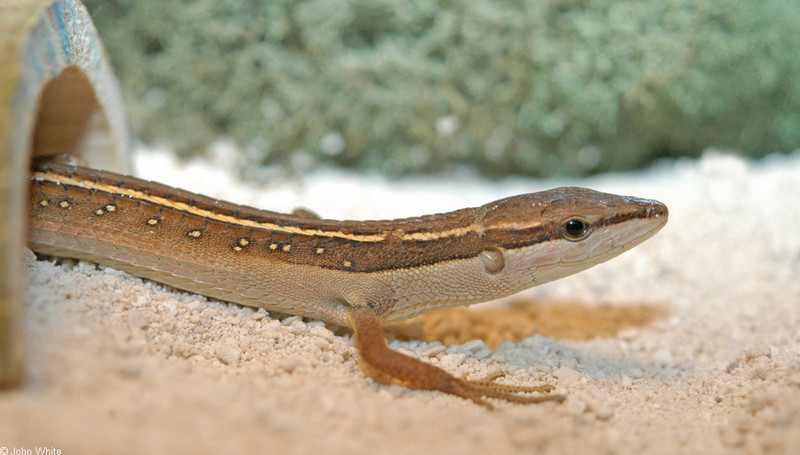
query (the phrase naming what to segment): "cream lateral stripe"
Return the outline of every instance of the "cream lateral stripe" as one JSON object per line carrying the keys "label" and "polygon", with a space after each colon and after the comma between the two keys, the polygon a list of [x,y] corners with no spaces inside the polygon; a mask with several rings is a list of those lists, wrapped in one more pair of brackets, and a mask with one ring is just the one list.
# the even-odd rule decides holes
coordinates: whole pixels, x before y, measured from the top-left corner
{"label": "cream lateral stripe", "polygon": [[536,220],[535,222],[523,224],[521,223],[504,223],[493,225],[487,228],[487,230],[498,230],[515,231],[519,231],[541,227],[543,223],[539,220]]}
{"label": "cream lateral stripe", "polygon": [[258,228],[278,232],[301,235],[334,238],[341,238],[354,241],[365,242],[381,242],[386,238],[381,235],[369,235],[347,234],[337,231],[307,230],[292,226],[282,226],[271,223],[261,223],[250,220],[236,218],[228,215],[217,214],[213,212],[197,208],[181,202],[174,202],[158,196],[151,196],[137,190],[127,189],[95,182],[75,179],[67,176],[52,173],[36,172],[32,175],[34,180],[52,182],[60,185],[65,184],[87,189],[96,190],[111,194],[128,197],[156,204],[180,211],[219,221],[247,227]]}
{"label": "cream lateral stripe", "polygon": [[[103,184],[88,180],[79,180],[72,177],[50,172],[35,172],[32,177],[36,180],[76,186],[82,188],[96,190],[111,194],[129,197],[167,207],[180,211],[223,222],[244,226],[291,234],[335,238],[341,238],[354,241],[374,243],[384,241],[387,237],[376,234],[347,234],[337,231],[326,231],[310,229],[303,229],[292,226],[283,226],[272,223],[262,223],[220,214],[205,210],[180,202],[176,202],[157,196],[148,195],[141,191]],[[466,226],[461,226],[438,232],[420,232],[403,234],[402,241],[434,241],[444,238],[459,237],[471,233],[482,234],[485,230],[482,225],[475,223]]]}
{"label": "cream lateral stripe", "polygon": [[481,225],[473,223],[467,226],[453,228],[451,229],[439,232],[418,232],[409,234],[405,234],[402,238],[403,241],[431,241],[451,237],[459,237],[473,232],[478,234],[482,234],[484,230]]}

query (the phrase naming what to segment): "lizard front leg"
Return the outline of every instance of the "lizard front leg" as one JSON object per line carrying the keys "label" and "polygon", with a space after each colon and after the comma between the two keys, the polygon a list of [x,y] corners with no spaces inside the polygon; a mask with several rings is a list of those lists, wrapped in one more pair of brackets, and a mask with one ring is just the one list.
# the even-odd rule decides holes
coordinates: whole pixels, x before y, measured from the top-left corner
{"label": "lizard front leg", "polygon": [[493,407],[483,398],[496,398],[515,403],[528,404],[548,401],[561,402],[566,398],[562,395],[528,395],[529,392],[549,392],[553,386],[519,386],[499,384],[493,381],[500,375],[492,375],[480,380],[469,380],[458,378],[435,366],[392,350],[387,346],[376,310],[368,306],[350,307],[347,311],[348,318],[356,336],[356,345],[360,356],[362,369],[377,382],[383,384],[398,384],[414,389],[438,391],[458,396],[488,407]]}

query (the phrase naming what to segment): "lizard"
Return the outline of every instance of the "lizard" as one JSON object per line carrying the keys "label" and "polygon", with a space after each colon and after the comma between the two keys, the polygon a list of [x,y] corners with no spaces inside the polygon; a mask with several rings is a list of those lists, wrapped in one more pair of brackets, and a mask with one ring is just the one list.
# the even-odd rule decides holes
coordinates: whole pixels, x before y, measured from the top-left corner
{"label": "lizard", "polygon": [[565,187],[508,197],[476,207],[438,214],[391,220],[363,221],[337,221],[318,218],[308,212],[284,214],[229,203],[138,178],[57,162],[36,162],[30,170],[28,202],[28,247],[39,253],[88,260],[184,290],[243,305],[316,319],[352,328],[362,370],[377,382],[448,393],[489,406],[489,397],[519,404],[563,400],[565,395],[533,392],[550,392],[551,386],[520,386],[495,382],[499,374],[476,380],[457,377],[436,366],[388,348],[381,324],[442,308],[494,300],[586,269],[616,256],[653,236],[668,221],[668,208],[658,201],[610,194],[579,187]]}

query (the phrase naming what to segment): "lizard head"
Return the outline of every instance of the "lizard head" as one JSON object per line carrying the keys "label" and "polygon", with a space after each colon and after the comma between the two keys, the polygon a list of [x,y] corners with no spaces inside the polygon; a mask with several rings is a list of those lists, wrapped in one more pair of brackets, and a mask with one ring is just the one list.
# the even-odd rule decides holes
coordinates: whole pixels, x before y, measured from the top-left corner
{"label": "lizard head", "polygon": [[[667,206],[657,201],[611,194],[578,187],[563,187],[542,192],[515,196],[484,205],[485,215],[482,220],[484,249],[479,257],[487,265],[487,272],[496,271],[521,289],[569,275],[606,261],[630,249],[648,239],[664,226],[668,218]],[[501,268],[497,263],[501,258],[503,263]]]}
{"label": "lizard head", "polygon": [[[434,233],[414,234],[418,247],[414,251],[441,250],[434,260],[415,267],[404,267],[390,272],[392,293],[396,301],[385,319],[395,320],[443,307],[481,302],[499,298],[576,273],[608,260],[634,247],[652,236],[665,225],[668,215],[667,206],[657,201],[603,193],[583,188],[565,187],[542,192],[514,196],[474,208],[437,216],[442,224],[452,218],[455,224],[439,226]],[[416,223],[430,219],[415,219]]]}

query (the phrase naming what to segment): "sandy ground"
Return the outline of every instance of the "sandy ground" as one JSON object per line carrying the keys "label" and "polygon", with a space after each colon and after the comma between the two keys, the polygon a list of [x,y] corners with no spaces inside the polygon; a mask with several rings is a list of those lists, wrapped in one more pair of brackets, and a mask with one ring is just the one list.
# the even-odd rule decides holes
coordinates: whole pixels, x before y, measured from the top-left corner
{"label": "sandy ground", "polygon": [[487,182],[468,175],[387,182],[379,177],[329,171],[298,178],[270,171],[260,176],[268,182],[258,186],[235,184],[219,164],[227,161],[223,149],[214,165],[195,163],[181,168],[162,153],[142,153],[137,163],[143,176],[277,211],[305,205],[326,217],[365,218],[404,216],[484,203],[494,198],[567,183],[662,200],[670,207],[670,222],[660,234],[635,250],[587,272],[532,290],[508,302],[435,314],[390,330],[392,346],[460,374],[476,376],[500,369],[508,373],[503,380],[518,384],[552,383],[569,398],[562,404],[518,405],[497,402],[493,411],[452,396],[375,385],[364,379],[347,333],[294,317],[274,319],[265,312],[207,300],[86,263],[28,260],[27,316],[29,379],[24,388],[0,393],[0,455],[47,447],[64,453],[433,453],[800,453],[800,153],[752,163],[713,152],[701,160],[673,162],[639,174],[605,176],[578,182],[514,180]]}

